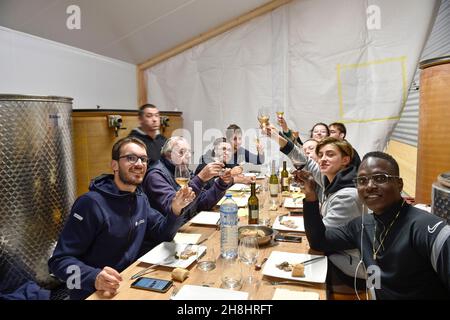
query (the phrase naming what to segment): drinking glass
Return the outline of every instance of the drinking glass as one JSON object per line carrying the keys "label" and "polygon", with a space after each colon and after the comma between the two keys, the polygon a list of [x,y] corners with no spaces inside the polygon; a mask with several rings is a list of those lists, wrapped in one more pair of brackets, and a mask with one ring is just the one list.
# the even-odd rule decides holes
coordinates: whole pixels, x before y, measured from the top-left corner
{"label": "drinking glass", "polygon": [[180,165],[176,165],[175,170],[175,179],[177,183],[180,187],[184,187],[188,185],[190,177],[190,172],[187,164],[180,164]]}
{"label": "drinking glass", "polygon": [[284,111],[281,111],[280,110],[276,111],[276,113],[278,118],[282,118],[284,115]]}
{"label": "drinking glass", "polygon": [[239,290],[242,285],[242,272],[240,263],[238,258],[230,259],[222,258],[222,274],[221,278],[222,284],[222,288],[234,290]]}
{"label": "drinking glass", "polygon": [[[226,163],[223,155],[219,155],[212,157],[212,160],[215,162],[224,163],[226,166]],[[223,167],[219,172],[219,177],[223,176],[223,175],[225,171],[225,167]]]}
{"label": "drinking glass", "polygon": [[207,248],[203,255],[201,254],[199,249],[197,252],[197,269],[202,272],[201,279],[201,285],[207,287],[214,286],[216,276],[212,272],[216,267],[216,261],[217,257],[215,249],[212,246]]}
{"label": "drinking glass", "polygon": [[204,253],[205,254],[200,254],[200,250],[197,251],[197,268],[203,271],[207,272],[215,269],[216,267],[216,255],[214,247],[210,246],[212,247],[208,247]]}
{"label": "drinking glass", "polygon": [[263,107],[258,110],[258,120],[263,127],[269,125],[270,115],[271,111],[270,108],[264,107]]}
{"label": "drinking glass", "polygon": [[245,154],[243,153],[238,153],[237,160],[237,164],[241,166],[243,166],[246,162],[245,158]]}
{"label": "drinking glass", "polygon": [[[293,160],[291,159],[293,165],[295,169],[291,173],[293,176],[295,173],[295,171],[302,170],[305,166],[307,164],[303,163],[302,163],[296,160]],[[299,183],[296,182],[294,178],[293,177],[293,182],[292,184],[293,186],[302,188],[304,187],[303,184]]]}
{"label": "drinking glass", "polygon": [[253,265],[255,264],[259,255],[259,250],[258,241],[257,237],[247,237],[241,238],[238,249],[238,254],[240,261],[247,265],[249,270],[248,275],[246,281],[250,282],[254,281],[252,274]]}

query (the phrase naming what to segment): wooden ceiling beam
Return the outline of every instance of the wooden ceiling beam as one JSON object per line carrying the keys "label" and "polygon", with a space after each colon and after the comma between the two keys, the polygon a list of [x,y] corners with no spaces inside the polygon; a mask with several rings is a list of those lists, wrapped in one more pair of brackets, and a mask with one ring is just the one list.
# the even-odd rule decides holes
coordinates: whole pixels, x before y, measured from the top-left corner
{"label": "wooden ceiling beam", "polygon": [[144,76],[144,71],[149,68],[189,49],[197,45],[234,28],[252,19],[274,10],[277,8],[292,1],[290,0],[274,0],[255,9],[219,26],[214,28],[211,30],[185,42],[173,48],[159,54],[145,61],[137,66],[138,94],[138,106],[147,103],[148,99],[146,87],[146,80]]}

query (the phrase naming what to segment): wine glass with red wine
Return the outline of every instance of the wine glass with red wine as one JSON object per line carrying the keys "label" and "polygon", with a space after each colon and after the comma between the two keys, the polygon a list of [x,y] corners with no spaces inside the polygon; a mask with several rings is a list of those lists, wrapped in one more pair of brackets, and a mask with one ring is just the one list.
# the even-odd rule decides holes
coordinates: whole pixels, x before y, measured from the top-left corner
{"label": "wine glass with red wine", "polygon": [[[291,174],[294,175],[295,175],[295,172],[301,170],[305,167],[306,163],[303,163],[297,160],[293,160],[291,159],[293,165],[295,169],[296,170],[291,171]],[[296,182],[294,178],[294,183],[292,184],[293,186],[303,188],[303,185],[299,183]]]}

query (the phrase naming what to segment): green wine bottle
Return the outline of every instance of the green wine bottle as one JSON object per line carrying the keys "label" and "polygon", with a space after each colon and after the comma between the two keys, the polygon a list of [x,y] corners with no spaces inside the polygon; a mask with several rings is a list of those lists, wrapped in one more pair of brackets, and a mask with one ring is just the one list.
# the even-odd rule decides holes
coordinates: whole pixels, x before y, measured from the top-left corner
{"label": "green wine bottle", "polygon": [[286,161],[283,161],[283,169],[281,172],[281,191],[284,192],[289,192],[289,174],[286,168]]}
{"label": "green wine bottle", "polygon": [[259,201],[257,196],[256,195],[256,187],[255,183],[251,183],[251,194],[248,200],[248,224],[258,224],[259,216]]}
{"label": "green wine bottle", "polygon": [[275,162],[273,159],[272,164],[272,168],[271,175],[269,179],[269,186],[270,196],[273,197],[277,197],[279,192],[279,180],[276,174],[275,167]]}

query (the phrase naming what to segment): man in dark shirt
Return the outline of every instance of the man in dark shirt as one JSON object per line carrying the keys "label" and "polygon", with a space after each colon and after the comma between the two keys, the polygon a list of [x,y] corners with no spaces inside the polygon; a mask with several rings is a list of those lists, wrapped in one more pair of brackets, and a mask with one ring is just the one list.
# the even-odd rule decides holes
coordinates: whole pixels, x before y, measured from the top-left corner
{"label": "man in dark shirt", "polygon": [[160,152],[162,147],[167,139],[159,133],[160,127],[160,115],[159,111],[155,105],[149,104],[145,104],[139,108],[139,115],[140,127],[134,129],[130,132],[129,136],[133,136],[138,138],[143,141],[146,145],[147,149],[147,154],[149,158],[149,165],[153,164],[160,159]]}
{"label": "man in dark shirt", "polygon": [[242,147],[242,129],[235,124],[232,124],[227,127],[226,132],[226,138],[231,144],[233,151],[232,161],[230,162],[233,166],[237,166],[243,163],[263,164],[265,160],[264,155],[264,149],[262,144],[258,141],[256,144],[257,153],[256,155],[252,153],[248,150]]}
{"label": "man in dark shirt", "polygon": [[403,182],[399,175],[398,163],[390,155],[380,152],[370,152],[364,156],[355,181],[359,196],[363,202],[374,213],[355,218],[345,225],[335,228],[324,226],[319,210],[319,205],[315,193],[313,177],[306,172],[296,178],[305,185],[304,215],[305,231],[312,249],[328,252],[357,248],[361,251],[361,267],[368,271],[367,285],[372,291],[372,298],[383,299],[450,299],[450,227],[441,218],[411,206],[403,200],[401,194]]}

